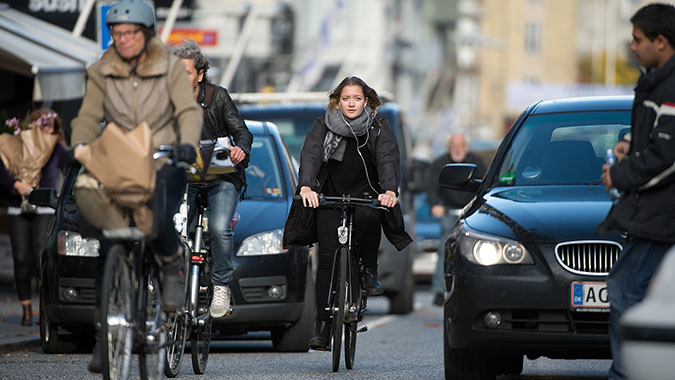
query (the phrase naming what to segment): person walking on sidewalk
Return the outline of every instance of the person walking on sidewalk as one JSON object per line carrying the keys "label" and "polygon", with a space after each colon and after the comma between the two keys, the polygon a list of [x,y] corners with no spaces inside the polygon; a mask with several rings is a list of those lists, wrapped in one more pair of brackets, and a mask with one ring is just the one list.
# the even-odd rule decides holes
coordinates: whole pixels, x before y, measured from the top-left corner
{"label": "person walking on sidewalk", "polygon": [[[31,326],[33,313],[31,302],[33,274],[38,266],[40,252],[54,209],[33,206],[26,201],[33,188],[56,188],[59,175],[63,168],[64,140],[60,119],[55,111],[47,109],[39,109],[30,113],[25,122],[28,129],[21,131],[16,118],[10,120],[9,124],[14,124],[16,134],[12,136],[5,134],[0,137],[0,186],[7,190],[8,214],[7,222],[13,258],[15,283],[18,297],[22,307],[21,326]],[[28,145],[30,149],[23,149]]]}
{"label": "person walking on sidewalk", "polygon": [[444,292],[444,261],[445,237],[458,219],[459,212],[473,197],[475,193],[463,191],[441,188],[437,182],[441,171],[446,164],[457,163],[472,163],[477,165],[476,172],[477,178],[482,178],[487,170],[482,158],[470,151],[470,143],[465,135],[458,133],[450,135],[447,141],[447,152],[434,160],[431,167],[431,172],[430,186],[427,193],[427,199],[432,216],[438,219],[440,224],[440,232],[436,268],[432,278],[432,291],[434,295],[432,303],[439,306],[443,304]]}
{"label": "person walking on sidewalk", "polygon": [[[191,183],[189,189],[189,204],[193,206],[198,193],[206,194],[209,206],[208,231],[213,264],[211,279],[214,286],[213,298],[210,308],[210,315],[216,319],[230,313],[231,292],[228,286],[233,277],[233,244],[231,224],[238,202],[246,185],[245,169],[248,165],[253,137],[244,122],[235,104],[225,88],[212,84],[207,77],[209,62],[195,41],[185,39],[184,43],[172,49],[173,53],[182,59],[191,83],[194,97],[204,110],[204,123],[201,129],[201,139],[214,142],[219,138],[228,138],[231,142],[230,158],[236,169],[231,173],[208,175],[198,182]],[[196,207],[190,207],[188,221],[192,220],[196,214]]]}
{"label": "person walking on sidewalk", "polygon": [[622,363],[618,320],[626,310],[643,299],[648,285],[656,269],[675,240],[675,155],[675,6],[666,4],[649,4],[638,10],[631,19],[633,40],[630,47],[638,62],[645,70],[637,82],[631,120],[631,133],[615,144],[614,151],[617,161],[614,165],[603,164],[601,177],[607,191],[614,187],[622,193],[619,201],[610,211],[607,217],[597,228],[600,233],[615,232],[626,234],[627,238],[622,251],[607,276],[607,287],[610,306],[610,342],[613,362],[608,373],[609,380],[624,379],[626,375]]}

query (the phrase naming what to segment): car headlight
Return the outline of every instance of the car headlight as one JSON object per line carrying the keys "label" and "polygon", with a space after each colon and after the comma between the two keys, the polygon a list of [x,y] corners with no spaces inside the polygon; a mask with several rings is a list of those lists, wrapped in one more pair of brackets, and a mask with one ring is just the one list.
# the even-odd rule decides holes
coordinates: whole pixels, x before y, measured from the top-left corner
{"label": "car headlight", "polygon": [[243,241],[241,246],[237,252],[236,256],[246,256],[269,255],[286,253],[287,250],[282,249],[282,244],[283,228],[270,231],[264,232],[249,236]]}
{"label": "car headlight", "polygon": [[57,237],[57,253],[61,255],[71,256],[94,257],[99,256],[100,242],[94,238],[84,238],[77,232],[63,230],[58,232]]}
{"label": "car headlight", "polygon": [[521,243],[513,240],[495,236],[486,235],[464,230],[458,239],[460,244],[460,251],[465,258],[472,262],[480,265],[487,266],[502,264],[533,264],[532,257]]}

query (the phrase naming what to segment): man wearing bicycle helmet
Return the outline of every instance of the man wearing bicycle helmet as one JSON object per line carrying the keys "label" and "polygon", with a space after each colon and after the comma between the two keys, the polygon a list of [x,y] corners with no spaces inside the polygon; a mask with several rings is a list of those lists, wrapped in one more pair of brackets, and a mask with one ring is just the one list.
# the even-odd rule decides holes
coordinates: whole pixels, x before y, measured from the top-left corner
{"label": "man wearing bicycle helmet", "polygon": [[[178,160],[193,162],[199,138],[199,126],[202,122],[202,111],[192,96],[191,86],[182,61],[171,53],[156,35],[154,10],[148,3],[138,0],[122,0],[112,6],[108,12],[106,22],[112,37],[112,44],[97,62],[88,68],[88,77],[85,96],[77,117],[72,122],[71,146],[91,143],[101,133],[100,122],[114,123],[122,129],[131,130],[143,122],[147,123],[152,133],[152,145],[155,150],[163,144],[178,146]],[[171,311],[180,308],[184,302],[184,277],[179,253],[179,240],[172,223],[162,223],[157,238],[148,243],[160,263],[160,286],[164,310]],[[100,229],[125,227],[129,220],[112,201],[104,191],[95,187],[76,187],[76,198],[81,220],[82,233],[100,236]],[[109,244],[103,240],[101,252],[96,269],[96,304],[97,314],[100,307],[101,281],[105,255]],[[101,372],[100,351],[96,347],[89,368],[91,372]],[[167,203],[177,208],[182,188],[168,191],[171,195],[177,194],[175,201]],[[166,179],[166,183],[179,182]],[[170,209],[166,215],[173,215]],[[69,156],[75,155],[71,149]]]}

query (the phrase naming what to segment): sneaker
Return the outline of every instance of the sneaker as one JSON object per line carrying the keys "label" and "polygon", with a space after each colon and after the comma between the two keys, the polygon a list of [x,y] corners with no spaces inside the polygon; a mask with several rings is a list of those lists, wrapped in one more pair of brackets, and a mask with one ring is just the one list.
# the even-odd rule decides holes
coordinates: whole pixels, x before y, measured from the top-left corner
{"label": "sneaker", "polygon": [[162,309],[166,312],[174,312],[184,306],[185,298],[185,277],[183,271],[183,266],[180,257],[176,256],[167,261],[162,261],[160,269],[159,278],[162,300]]}
{"label": "sneaker", "polygon": [[210,308],[210,313],[211,317],[216,318],[223,317],[221,316],[229,315],[230,311],[230,304],[231,294],[230,290],[228,286],[224,286],[214,285],[213,296],[212,302]]}

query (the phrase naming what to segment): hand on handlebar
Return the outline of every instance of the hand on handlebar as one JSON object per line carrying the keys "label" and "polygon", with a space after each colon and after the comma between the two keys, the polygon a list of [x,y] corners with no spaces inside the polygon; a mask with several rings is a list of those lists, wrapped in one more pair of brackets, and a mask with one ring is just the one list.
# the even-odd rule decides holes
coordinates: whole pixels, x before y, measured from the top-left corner
{"label": "hand on handlebar", "polygon": [[177,154],[177,160],[185,162],[189,164],[193,164],[196,160],[196,153],[195,149],[192,145],[186,144],[182,144],[178,147]]}
{"label": "hand on handlebar", "polygon": [[314,208],[318,207],[319,203],[318,194],[311,189],[310,187],[306,186],[302,186],[300,190],[300,196],[302,197],[303,205],[306,207],[310,207]]}
{"label": "hand on handlebar", "polygon": [[389,207],[387,208],[392,208],[397,204],[398,200],[395,193],[391,190],[387,190],[385,193],[381,194],[378,195],[378,200],[382,206]]}

